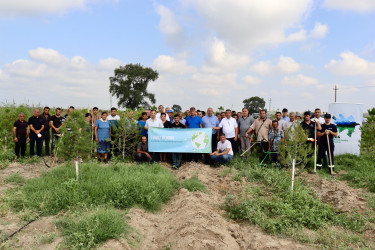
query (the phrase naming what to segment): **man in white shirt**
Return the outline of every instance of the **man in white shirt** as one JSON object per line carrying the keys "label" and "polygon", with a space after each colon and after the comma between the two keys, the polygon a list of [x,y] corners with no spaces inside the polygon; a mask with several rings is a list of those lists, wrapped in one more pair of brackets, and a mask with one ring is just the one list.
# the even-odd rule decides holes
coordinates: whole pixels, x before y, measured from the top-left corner
{"label": "man in white shirt", "polygon": [[[282,120],[282,116],[281,112],[276,112],[275,116],[277,121],[278,121],[278,129],[283,131],[285,134],[286,124],[289,121]],[[290,119],[290,114],[289,117]]]}
{"label": "man in white shirt", "polygon": [[119,138],[117,130],[118,126],[118,121],[120,120],[120,116],[118,115],[117,114],[117,110],[114,106],[113,108],[112,106],[110,114],[107,118],[108,121],[110,121],[112,127],[111,140],[114,143],[111,143],[110,152],[108,156],[108,157],[110,160],[113,155],[118,156],[120,152],[119,145]]}
{"label": "man in white shirt", "polygon": [[294,130],[295,127],[299,125],[299,122],[296,120],[295,119],[296,115],[295,112],[290,112],[289,116],[290,120],[289,121],[285,123],[285,130],[287,133]]}
{"label": "man in white shirt", "polygon": [[325,119],[322,117],[321,116],[321,110],[318,108],[316,108],[314,112],[314,117],[311,118],[311,121],[315,121],[315,119],[319,119],[318,120],[320,124],[324,124],[325,123]]}
{"label": "man in white shirt", "polygon": [[220,141],[218,142],[216,151],[213,151],[215,152],[208,154],[210,155],[212,160],[218,162],[222,164],[224,164],[228,162],[232,159],[234,154],[232,148],[232,146],[229,140],[226,140],[226,135],[224,134],[220,134]]}
{"label": "man in white shirt", "polygon": [[[225,113],[225,117],[221,120],[219,126],[217,127],[212,128],[215,129],[221,129],[222,127],[222,132],[226,135],[226,139],[231,142],[232,147],[234,154],[236,154],[238,150],[237,149],[237,142],[236,144],[238,137],[238,124],[236,120],[232,117],[232,113],[231,110],[227,109]],[[218,139],[219,141],[219,136]]]}
{"label": "man in white shirt", "polygon": [[164,126],[161,120],[162,119],[157,118],[156,116],[156,112],[157,111],[153,110],[151,112],[151,118],[150,118],[146,121],[145,130],[148,130],[150,126],[151,127],[157,127],[164,128]]}
{"label": "man in white shirt", "polygon": [[[164,113],[165,113],[168,111],[169,110],[165,110],[165,112],[164,111],[164,107],[163,105],[159,105],[158,109],[159,111],[160,112],[156,114],[156,118],[161,119],[161,114]],[[170,120],[169,116],[166,116],[166,120],[169,121],[170,121]]]}

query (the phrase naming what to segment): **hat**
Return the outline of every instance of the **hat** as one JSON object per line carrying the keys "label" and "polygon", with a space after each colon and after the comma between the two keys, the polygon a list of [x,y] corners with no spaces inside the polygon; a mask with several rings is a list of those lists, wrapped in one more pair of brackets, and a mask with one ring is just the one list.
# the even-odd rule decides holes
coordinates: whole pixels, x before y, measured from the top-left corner
{"label": "hat", "polygon": [[327,114],[329,113],[325,114],[324,118],[329,118],[330,119],[331,118],[331,114]]}
{"label": "hat", "polygon": [[297,116],[301,117],[301,115],[298,111],[296,114],[296,117],[299,117]]}
{"label": "hat", "polygon": [[170,113],[173,113],[173,110],[171,109],[166,112]]}

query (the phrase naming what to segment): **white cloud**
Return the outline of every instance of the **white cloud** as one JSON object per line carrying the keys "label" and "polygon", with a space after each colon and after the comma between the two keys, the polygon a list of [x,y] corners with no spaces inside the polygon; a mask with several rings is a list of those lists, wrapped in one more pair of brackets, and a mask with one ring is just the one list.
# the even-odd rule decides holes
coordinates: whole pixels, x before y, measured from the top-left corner
{"label": "white cloud", "polygon": [[329,9],[335,9],[347,11],[366,12],[370,12],[375,11],[375,1],[373,0],[325,0],[323,4],[323,6]]}
{"label": "white cloud", "polygon": [[31,50],[28,52],[31,59],[35,60],[36,61],[43,62],[47,64],[56,65],[66,64],[69,60],[68,58],[62,55],[58,52],[56,50],[43,48],[37,48],[39,49]]}
{"label": "white cloud", "polygon": [[310,37],[315,38],[321,38],[325,37],[328,32],[328,26],[324,24],[317,22],[314,27],[313,30],[310,31]]}
{"label": "white cloud", "polygon": [[197,71],[197,69],[193,66],[188,65],[186,61],[184,60],[178,60],[170,56],[165,55],[161,55],[153,61],[153,66],[161,73],[176,75],[183,75],[193,73]]}
{"label": "white cloud", "polygon": [[77,9],[85,9],[90,4],[95,4],[103,2],[117,2],[117,0],[4,0],[0,2],[0,17],[28,16],[34,16],[57,13],[58,14],[62,14],[70,10]]}
{"label": "white cloud", "polygon": [[325,37],[328,32],[328,26],[319,22],[317,22],[312,30],[307,35],[307,31],[303,29],[302,29],[299,31],[288,35],[286,39],[286,41],[291,42],[297,42],[304,41],[311,38],[314,39],[320,39]]}
{"label": "white cloud", "polygon": [[318,83],[319,83],[317,79],[300,74],[299,75],[287,77],[286,75],[283,80],[283,84],[293,86],[301,86],[318,85]]}
{"label": "white cloud", "polygon": [[307,34],[306,30],[299,30],[301,31],[297,32],[287,35],[289,36],[285,39],[289,42],[298,42],[303,41],[307,39]]}
{"label": "white cloud", "polygon": [[249,75],[247,75],[243,77],[243,81],[247,83],[247,84],[254,85],[261,83],[261,80],[259,78]]}
{"label": "white cloud", "polygon": [[251,66],[251,71],[259,75],[264,76],[276,74],[287,74],[294,73],[298,72],[301,68],[301,65],[298,63],[292,58],[281,55],[276,64],[272,64],[272,62],[270,61],[262,61],[258,62]]}
{"label": "white cloud", "polygon": [[375,62],[370,62],[360,57],[354,53],[350,51],[347,51],[340,54],[341,60],[336,60],[332,59],[329,64],[325,65],[325,68],[329,71],[336,75],[343,75],[341,76],[350,75],[355,75],[359,76],[370,75],[374,75],[375,73]]}

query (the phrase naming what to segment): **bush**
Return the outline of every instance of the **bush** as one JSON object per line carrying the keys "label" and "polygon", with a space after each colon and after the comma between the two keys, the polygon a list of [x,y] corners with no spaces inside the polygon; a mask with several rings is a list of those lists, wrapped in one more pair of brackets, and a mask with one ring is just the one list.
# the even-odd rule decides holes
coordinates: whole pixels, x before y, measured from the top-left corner
{"label": "bush", "polygon": [[109,204],[119,208],[128,208],[135,205],[139,205],[148,210],[157,210],[163,202],[167,201],[179,187],[178,181],[170,172],[161,166],[156,164],[152,165],[117,165],[110,167],[105,167],[94,164],[81,164],[80,169],[79,181],[75,181],[75,168],[71,165],[65,165],[43,174],[41,178],[28,180],[23,187],[11,193],[9,200],[12,207],[18,211],[25,209],[31,209],[39,212],[43,215],[51,215],[75,206],[84,205],[96,205]]}
{"label": "bush", "polygon": [[186,189],[191,192],[200,191],[205,192],[207,189],[205,185],[199,180],[197,176],[194,176],[189,179],[185,180],[182,184],[182,187]]}
{"label": "bush", "polygon": [[19,172],[17,172],[5,178],[4,180],[6,183],[10,183],[21,184],[25,183],[26,180],[25,179]]}
{"label": "bush", "polygon": [[123,213],[112,208],[96,208],[96,209],[78,213],[68,216],[58,221],[57,224],[66,238],[67,244],[73,249],[90,249],[96,246],[96,245],[109,239],[117,239],[129,232],[129,227],[123,217]]}

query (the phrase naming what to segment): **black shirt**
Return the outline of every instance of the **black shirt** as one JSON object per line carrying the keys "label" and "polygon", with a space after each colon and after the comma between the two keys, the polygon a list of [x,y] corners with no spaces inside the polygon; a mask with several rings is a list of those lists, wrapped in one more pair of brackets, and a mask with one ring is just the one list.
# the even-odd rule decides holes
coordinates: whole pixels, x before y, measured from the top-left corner
{"label": "black shirt", "polygon": [[[59,128],[61,126],[64,119],[64,117],[60,116],[61,117],[57,117],[56,115],[54,115],[49,119],[53,122],[53,126],[56,128]],[[54,131],[56,130],[52,128],[52,133],[54,133],[54,134],[58,132]]]}
{"label": "black shirt", "polygon": [[46,122],[44,116],[40,115],[37,117],[33,116],[29,118],[28,123],[28,125],[33,125],[33,128],[36,130],[40,130],[45,123]]}
{"label": "black shirt", "polygon": [[300,125],[304,128],[303,129],[308,131],[308,138],[315,138],[315,122],[311,121],[310,122],[308,125],[304,120]]}
{"label": "black shirt", "polygon": [[42,132],[48,132],[50,129],[49,123],[51,119],[51,117],[48,113],[47,119],[44,115],[42,115],[44,118],[46,122],[45,122],[44,126],[45,126]]}
{"label": "black shirt", "polygon": [[185,126],[181,123],[180,122],[177,126],[174,122],[172,125],[171,123],[171,128],[185,128]]}
{"label": "black shirt", "polygon": [[19,137],[23,137],[27,135],[27,131],[28,123],[26,121],[20,122],[22,121],[18,120],[14,122],[14,126],[16,129],[16,135],[17,139]]}
{"label": "black shirt", "polygon": [[[324,134],[325,130],[329,130],[335,133],[337,132],[337,128],[336,125],[332,124],[327,125],[325,124],[321,124],[322,130],[319,131]],[[327,135],[324,135],[320,137],[320,143],[325,144],[327,144]],[[329,137],[329,141],[330,145],[333,145],[334,141],[333,140],[334,136],[331,134],[329,134],[328,137]]]}
{"label": "black shirt", "polygon": [[171,125],[169,121],[165,121],[164,124],[164,128],[171,128]]}

